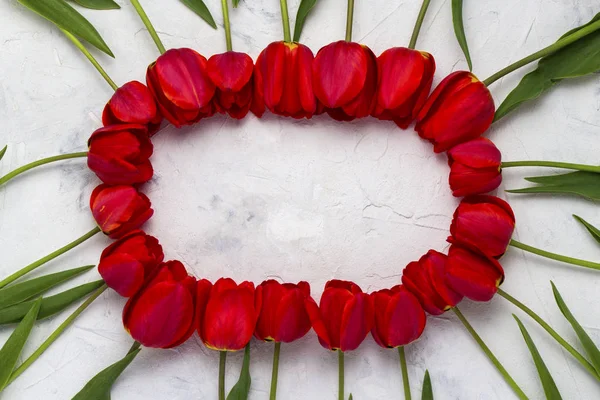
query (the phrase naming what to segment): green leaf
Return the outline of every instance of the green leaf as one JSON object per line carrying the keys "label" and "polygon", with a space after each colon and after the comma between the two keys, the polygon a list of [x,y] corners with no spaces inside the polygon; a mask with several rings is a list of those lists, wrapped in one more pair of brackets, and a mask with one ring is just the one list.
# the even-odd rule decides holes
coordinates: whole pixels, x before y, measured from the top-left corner
{"label": "green leaf", "polygon": [[94,268],[94,265],[89,265],[52,274],[29,280],[10,286],[0,289],[0,309],[23,302],[47,291],[52,288]]}
{"label": "green leaf", "polygon": [[[62,311],[71,305],[99,288],[104,284],[103,280],[93,282],[84,284],[52,296],[43,298],[40,311],[36,319],[41,320],[50,317]],[[0,325],[16,323],[22,320],[25,315],[35,302],[32,300],[8,307],[0,310]]]}
{"label": "green leaf", "polygon": [[42,1],[36,0],[18,0],[21,4],[55,24],[59,27],[84,40],[114,58],[114,55],[92,24],[71,6],[63,0],[46,0]]}
{"label": "green leaf", "polygon": [[120,9],[120,6],[112,0],[71,0],[83,7],[96,10],[105,10]]}
{"label": "green leaf", "polygon": [[0,151],[0,159],[1,161],[4,156],[7,150],[8,145],[4,145],[6,146],[1,150]]}
{"label": "green leaf", "polygon": [[199,16],[212,27],[217,30],[217,26],[209,10],[205,4],[202,0],[181,0],[186,6]]}
{"label": "green leaf", "polygon": [[429,373],[426,369],[423,382],[422,399],[423,400],[434,400],[432,386]]}
{"label": "green leaf", "polygon": [[600,200],[600,174],[591,172],[577,171],[576,172],[558,175],[525,178],[526,180],[538,184],[538,186],[528,188],[513,190],[507,190],[507,192],[514,193],[542,193],[565,194],[571,194],[578,195],[590,200]]}
{"label": "green leaf", "polygon": [[470,71],[472,71],[472,63],[464,29],[463,16],[463,0],[452,0],[452,15],[455,35],[462,50],[464,54]]}
{"label": "green leaf", "polygon": [[250,345],[248,344],[245,348],[244,355],[243,364],[238,382],[234,386],[228,395],[226,399],[229,400],[247,400],[250,389],[251,384],[250,367]]}
{"label": "green leaf", "polygon": [[300,4],[297,12],[295,25],[293,39],[294,42],[299,42],[304,25],[307,17],[316,4],[318,0],[302,0]]}
{"label": "green leaf", "polygon": [[540,378],[547,400],[561,400],[562,398],[554,381],[539,352],[532,339],[525,327],[516,315],[512,314],[518,324],[525,341],[530,351]]}
{"label": "green leaf", "polygon": [[[494,121],[499,120],[524,102],[538,97],[564,79],[576,78],[600,71],[600,31],[596,31],[580,39],[558,51],[540,60],[536,69],[525,76],[499,107],[496,112]],[[567,32],[561,39],[574,33],[600,19],[600,12],[587,24]]]}
{"label": "green leaf", "polygon": [[353,395],[351,394],[350,393],[349,398],[348,400],[353,400]]}
{"label": "green leaf", "polygon": [[552,287],[555,299],[560,310],[565,317],[572,326],[589,358],[591,363],[596,371],[600,374],[600,351],[589,336],[578,322],[570,311],[553,282],[551,282]]}
{"label": "green leaf", "polygon": [[99,373],[94,377],[84,386],[82,390],[75,395],[71,400],[110,400],[111,398],[110,393],[113,385],[123,372],[130,364],[140,352],[139,343],[136,342],[126,356],[117,362],[108,367]]}
{"label": "green leaf", "polygon": [[5,388],[15,367],[22,350],[26,343],[40,310],[41,303],[41,299],[37,299],[31,306],[25,317],[11,335],[0,351],[0,392]]}
{"label": "green leaf", "polygon": [[582,218],[576,215],[572,216],[583,225],[597,242],[600,243],[600,230],[589,223]]}
{"label": "green leaf", "polygon": [[236,8],[237,8],[240,2],[240,0],[232,0],[233,7]]}

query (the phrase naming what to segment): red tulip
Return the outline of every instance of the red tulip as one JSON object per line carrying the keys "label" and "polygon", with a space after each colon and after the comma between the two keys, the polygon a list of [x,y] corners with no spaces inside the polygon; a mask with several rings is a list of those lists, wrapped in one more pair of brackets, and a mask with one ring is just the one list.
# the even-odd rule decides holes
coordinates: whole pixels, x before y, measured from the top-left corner
{"label": "red tulip", "polygon": [[206,117],[212,116],[214,112],[213,98],[216,89],[207,72],[207,59],[190,48],[169,49],[147,68],[147,84],[154,96],[162,113],[168,121],[177,127],[185,125],[191,125]]}
{"label": "red tulip", "polygon": [[446,282],[447,256],[431,249],[427,254],[422,257],[418,262],[412,262],[403,270],[402,281],[405,288],[415,295],[425,310],[432,315],[440,315],[451,308],[455,306],[462,300],[463,296],[457,293],[449,287]]}
{"label": "red tulip", "polygon": [[123,297],[130,297],[136,294],[149,277],[151,276],[163,260],[164,256],[162,248],[158,241],[155,237],[145,234],[143,231],[137,230],[126,235],[106,248],[102,253],[98,267],[99,272],[102,277],[108,286],[116,291]]}
{"label": "red tulip", "polygon": [[297,284],[282,284],[274,280],[267,280],[260,284],[256,289],[257,295],[262,298],[262,306],[255,330],[255,335],[259,340],[289,343],[301,338],[308,333],[311,327],[311,323],[306,308],[305,303],[306,299],[310,297],[310,285],[306,282],[300,282]]}
{"label": "red tulip", "polygon": [[377,58],[369,48],[354,42],[338,41],[323,47],[316,55],[313,65],[313,86],[316,97],[323,105],[332,118],[342,121],[347,121],[357,118],[362,118],[370,115],[375,104],[377,85]]}
{"label": "red tulip", "polygon": [[452,236],[447,240],[452,243],[462,243],[478,249],[482,253],[495,258],[501,257],[506,251],[511,239],[515,226],[515,216],[509,204],[497,197],[484,195],[465,197],[456,210],[450,230]]}
{"label": "red tulip", "polygon": [[123,322],[125,327],[134,339],[146,347],[159,348],[169,348],[177,346],[185,342],[194,332],[195,301],[196,291],[196,279],[187,275],[185,268],[179,261],[170,261],[163,264],[160,271],[155,278],[144,287],[140,293],[129,300],[123,311]]}
{"label": "red tulip", "polygon": [[462,71],[457,71],[446,77],[435,89],[418,114],[415,129],[421,137],[432,142],[436,153],[446,151],[455,146],[481,136],[490,126],[493,120],[495,111],[494,101],[487,87],[470,72]]}
{"label": "red tulip", "polygon": [[150,201],[144,194],[140,193],[132,186],[110,186],[103,184],[95,188],[90,198],[90,206],[94,219],[102,231],[111,238],[118,239],[137,229],[145,223],[153,214]]}
{"label": "red tulip", "polygon": [[502,183],[501,166],[501,153],[491,141],[481,137],[458,145],[448,151],[449,164],[451,169],[449,180],[453,195],[457,197],[487,193],[497,188]]}
{"label": "red tulip", "polygon": [[267,107],[274,114],[296,118],[311,118],[317,110],[317,103],[313,92],[312,73],[313,53],[307,46],[297,43],[274,42],[270,44],[261,53],[257,59],[254,72],[254,98],[251,111],[260,118]]}
{"label": "red tulip", "polygon": [[232,117],[238,119],[244,118],[247,114],[251,105],[253,94],[253,86],[252,77],[254,65],[252,59],[247,54],[230,51],[210,57],[207,63],[207,71],[208,75],[217,88],[215,94],[214,101],[217,111],[223,113],[227,113]]}
{"label": "red tulip", "polygon": [[87,160],[88,166],[103,182],[111,185],[144,183],[153,177],[153,169],[149,159],[153,152],[153,146],[148,135],[147,128],[142,125],[130,125],[113,125],[98,129],[91,136],[88,142],[89,151]]}
{"label": "red tulip", "polygon": [[254,283],[244,282],[238,285],[232,280],[227,278],[220,278],[211,288],[207,285],[199,286],[197,295],[198,299],[197,317],[199,334],[205,345],[211,349],[222,351],[236,351],[244,348],[249,342],[254,332],[261,307],[261,294],[255,295]]}
{"label": "red tulip", "polygon": [[363,341],[374,326],[374,307],[373,298],[367,294],[363,293],[360,287],[352,282],[336,280],[327,282],[318,307],[312,298],[307,299],[306,306],[313,328],[318,335],[320,344],[325,348],[331,350],[351,351],[356,349]]}
{"label": "red tulip", "polygon": [[378,73],[378,85],[376,101],[376,105],[372,115],[381,120],[393,120],[401,129],[406,129],[410,124],[424,103],[430,91],[436,67],[434,57],[428,53],[401,47],[385,50],[377,59]]}
{"label": "red tulip", "polygon": [[483,255],[476,250],[458,245],[452,245],[449,251],[448,260],[448,266],[446,274],[446,279],[449,286],[458,293],[475,301],[489,301],[497,291],[504,278],[504,270],[496,259]]}
{"label": "red tulip", "polygon": [[381,347],[388,348],[394,348],[407,345],[420,337],[425,327],[426,321],[426,317],[425,312],[417,299],[414,295],[401,285],[397,285],[391,289],[380,290],[372,294],[374,301],[375,314],[372,335],[375,340]]}
{"label": "red tulip", "polygon": [[162,117],[150,90],[143,84],[137,81],[131,81],[118,88],[104,109],[102,117],[103,125],[106,126],[120,124],[137,124],[147,126],[150,135],[154,134],[159,128],[162,120]]}

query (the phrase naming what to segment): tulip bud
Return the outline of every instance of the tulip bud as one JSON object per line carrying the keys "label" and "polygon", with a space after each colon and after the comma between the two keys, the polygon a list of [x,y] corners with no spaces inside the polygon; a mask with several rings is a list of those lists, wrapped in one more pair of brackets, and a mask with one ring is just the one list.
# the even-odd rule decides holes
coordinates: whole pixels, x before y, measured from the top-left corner
{"label": "tulip bud", "polygon": [[448,151],[449,164],[451,169],[449,180],[450,186],[455,197],[462,197],[471,195],[484,194],[496,189],[502,183],[501,166],[501,153],[491,141],[481,137],[458,145]]}
{"label": "tulip bud", "polygon": [[215,85],[217,89],[213,100],[217,111],[221,113],[227,113],[232,117],[236,119],[241,119],[246,116],[251,106],[253,95],[253,86],[252,77],[254,65],[252,59],[247,54],[230,51],[210,57],[207,63],[207,74]]}
{"label": "tulip bud", "polygon": [[120,124],[137,124],[147,126],[149,134],[152,135],[159,129],[162,118],[151,92],[145,85],[137,81],[131,81],[118,88],[103,110],[102,121],[104,126]]}

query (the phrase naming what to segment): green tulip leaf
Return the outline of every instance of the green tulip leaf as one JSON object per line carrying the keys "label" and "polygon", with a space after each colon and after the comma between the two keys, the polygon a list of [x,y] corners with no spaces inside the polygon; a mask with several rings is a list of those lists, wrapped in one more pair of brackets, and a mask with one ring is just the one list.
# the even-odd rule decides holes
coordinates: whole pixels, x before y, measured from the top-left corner
{"label": "green tulip leaf", "polygon": [[597,228],[586,221],[582,218],[576,215],[573,215],[575,219],[581,223],[588,231],[597,242],[600,243],[600,229]]}
{"label": "green tulip leaf", "polygon": [[577,171],[576,172],[558,175],[525,178],[527,181],[539,184],[536,186],[522,189],[510,190],[506,192],[515,193],[540,193],[563,194],[571,194],[581,196],[589,200],[600,200],[600,174],[591,172]]}
{"label": "green tulip leaf", "polygon": [[353,400],[353,395],[351,394],[350,393],[349,398],[348,400]]}
{"label": "green tulip leaf", "polygon": [[455,35],[462,50],[464,54],[470,71],[472,71],[472,63],[464,29],[463,16],[463,0],[452,0],[452,16]]}
{"label": "green tulip leaf", "polygon": [[208,8],[202,0],[181,0],[187,7],[199,16],[212,27],[217,30],[217,26],[213,17],[210,12]]}
{"label": "green tulip leaf", "polygon": [[97,10],[107,10],[120,9],[120,6],[112,0],[71,0],[79,5],[86,8]]}
{"label": "green tulip leaf", "polygon": [[525,327],[515,314],[513,315],[519,327],[532,356],[541,381],[547,400],[561,400],[562,398],[554,381],[537,348]]}
{"label": "green tulip leaf", "polygon": [[575,318],[567,306],[555,285],[552,281],[551,283],[555,299],[561,312],[571,325],[583,347],[590,359],[590,361],[596,371],[600,374],[600,351],[589,336]]}
{"label": "green tulip leaf", "polygon": [[295,25],[293,39],[294,42],[299,42],[301,35],[306,19],[316,4],[318,0],[302,0],[300,4],[297,12]]}
{"label": "green tulip leaf", "polygon": [[75,395],[71,400],[111,400],[110,392],[115,382],[136,357],[141,350],[139,347],[139,343],[136,342],[125,357],[103,370],[94,377],[84,386],[82,390]]}
{"label": "green tulip leaf", "polygon": [[23,5],[43,17],[52,22],[59,27],[84,40],[113,58],[114,56],[112,52],[93,25],[71,6],[63,0],[46,0],[42,1],[36,0],[17,0]]}
{"label": "green tulip leaf", "polygon": [[[496,112],[494,121],[499,120],[524,102],[537,98],[545,92],[564,79],[576,78],[594,73],[600,70],[600,31],[595,31],[558,51],[540,60],[536,69],[525,76],[499,107]],[[600,12],[587,24],[567,32],[561,39],[574,33],[600,19]]]}
{"label": "green tulip leaf", "polygon": [[0,289],[0,309],[2,309],[25,301],[45,292],[52,288],[94,268],[94,265],[89,265],[52,274],[29,280]]}
{"label": "green tulip leaf", "polygon": [[7,150],[8,145],[4,145],[6,146],[1,150],[0,151],[0,159],[1,161],[4,156]]}
{"label": "green tulip leaf", "polygon": [[25,345],[39,313],[41,304],[41,299],[34,301],[23,320],[16,328],[0,351],[0,392],[5,388],[15,367],[23,348]]}
{"label": "green tulip leaf", "polygon": [[225,400],[247,400],[250,389],[251,384],[250,367],[250,346],[249,344],[245,347],[244,354],[243,365],[241,370],[239,379],[230,392]]}
{"label": "green tulip leaf", "polygon": [[423,383],[422,396],[422,400],[434,400],[432,386],[429,373],[427,369],[425,372]]}
{"label": "green tulip leaf", "polygon": [[[84,284],[52,296],[43,298],[37,319],[40,320],[50,317],[62,311],[74,303],[98,289],[104,284],[103,280],[93,282]],[[0,310],[0,325],[17,323],[22,320],[35,301],[30,300]]]}
{"label": "green tulip leaf", "polygon": [[232,0],[233,7],[236,8],[237,8],[240,2],[240,0]]}

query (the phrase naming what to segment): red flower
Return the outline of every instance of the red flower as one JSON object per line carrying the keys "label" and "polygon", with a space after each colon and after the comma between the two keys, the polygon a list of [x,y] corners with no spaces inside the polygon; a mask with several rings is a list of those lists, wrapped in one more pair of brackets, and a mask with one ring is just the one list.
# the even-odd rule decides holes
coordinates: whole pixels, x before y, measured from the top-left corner
{"label": "red flower", "polygon": [[372,335],[375,340],[381,347],[388,348],[394,348],[407,345],[420,337],[425,327],[426,321],[426,315],[420,303],[414,295],[401,285],[397,285],[391,289],[380,290],[372,294],[374,301],[375,315]]}
{"label": "red flower", "polygon": [[145,286],[139,294],[130,299],[123,310],[123,322],[125,327],[134,339],[146,347],[159,348],[169,348],[177,346],[185,342],[194,332],[195,301],[196,289],[196,279],[187,275],[185,268],[179,261],[170,261],[163,264],[155,278]]}
{"label": "red flower", "polygon": [[265,107],[275,114],[296,118],[311,118],[317,110],[317,103],[313,92],[312,75],[312,65],[314,57],[312,52],[307,46],[297,43],[274,42],[270,44],[260,54],[257,59],[254,72],[254,98],[251,110],[256,116],[261,117],[265,110]]}
{"label": "red flower", "polygon": [[425,310],[432,315],[440,315],[451,308],[455,306],[462,300],[463,296],[457,293],[449,287],[446,282],[447,256],[431,249],[427,254],[422,257],[418,262],[412,262],[403,270],[402,281],[405,288],[415,295]]}
{"label": "red flower", "polygon": [[445,151],[457,145],[479,137],[489,128],[493,120],[495,109],[493,98],[486,86],[471,73],[464,71],[457,71],[446,77],[435,89],[418,114],[415,129],[421,137],[432,142],[436,153]]}
{"label": "red flower", "polygon": [[217,110],[222,113],[227,113],[232,117],[238,119],[244,118],[247,114],[251,105],[253,95],[253,86],[252,77],[254,65],[252,59],[247,54],[230,51],[210,57],[207,63],[207,71],[208,75],[217,88],[214,99],[214,103]]}
{"label": "red flower", "polygon": [[356,349],[361,344],[373,327],[374,323],[374,309],[373,298],[367,294],[363,293],[360,287],[352,282],[336,280],[327,282],[318,307],[312,298],[307,299],[306,306],[313,328],[318,335],[320,344],[325,348],[332,350],[350,351]]}
{"label": "red flower", "polygon": [[244,348],[249,342],[254,332],[261,307],[261,296],[255,294],[254,284],[250,282],[244,282],[239,285],[229,278],[221,278],[211,287],[207,285],[200,285],[198,289],[197,317],[199,334],[205,345],[213,350],[226,351],[236,351]]}
{"label": "red flower", "polygon": [[146,80],[149,87],[158,103],[160,110],[167,120],[177,127],[184,125],[191,125],[203,118],[214,115],[213,97],[216,89],[207,72],[207,59],[190,48],[181,49],[171,49],[167,51],[148,67]]}
{"label": "red flower", "polygon": [[126,235],[106,248],[102,253],[98,267],[99,272],[102,277],[108,286],[116,291],[123,297],[130,297],[137,293],[142,286],[163,260],[164,256],[162,248],[158,241],[155,237],[145,234],[142,230],[137,230]]}
{"label": "red flower", "polygon": [[448,238],[448,242],[466,244],[477,249],[490,257],[499,258],[505,253],[511,239],[515,226],[515,216],[509,204],[497,197],[485,195],[465,197],[456,210],[450,230],[452,236]]}
{"label": "red flower", "polygon": [[150,140],[145,125],[113,125],[98,129],[91,136],[88,142],[89,151],[87,160],[88,166],[104,183],[115,185],[143,183],[151,179],[153,175],[153,169],[149,159],[153,152],[153,146]]}
{"label": "red flower", "polygon": [[150,90],[143,84],[137,81],[131,81],[117,89],[111,99],[104,108],[102,119],[104,126],[119,124],[138,124],[147,126],[150,135],[154,134],[159,128],[162,120],[162,117]]}
{"label": "red flower", "polygon": [[257,296],[262,297],[262,306],[255,331],[255,335],[259,340],[289,343],[301,338],[311,329],[311,323],[306,308],[305,303],[306,299],[310,297],[310,285],[306,282],[300,282],[297,284],[282,284],[274,280],[266,280],[257,287]]}
{"label": "red flower", "polygon": [[371,50],[367,47],[354,42],[338,41],[323,47],[316,55],[313,65],[313,79],[314,91],[317,98],[324,106],[329,115],[336,120],[347,121],[357,118],[362,118],[370,115],[375,104],[377,85],[377,59]]}
{"label": "red flower", "polygon": [[378,85],[376,101],[376,105],[372,115],[381,120],[393,120],[400,128],[405,129],[409,126],[429,95],[436,67],[434,57],[428,53],[401,47],[385,50],[377,59],[378,73]]}
{"label": "red flower", "polygon": [[481,137],[458,145],[448,151],[449,163],[451,170],[449,180],[453,195],[457,197],[487,193],[497,188],[502,183],[501,166],[501,153],[491,141]]}
{"label": "red flower", "polygon": [[144,194],[140,193],[132,186],[111,186],[103,184],[95,188],[90,198],[90,206],[94,219],[102,231],[111,238],[118,239],[143,225],[153,214],[150,201]]}
{"label": "red flower", "polygon": [[446,278],[447,282],[452,289],[474,301],[490,301],[504,279],[504,270],[496,259],[483,255],[476,250],[458,245],[452,245],[449,251]]}

